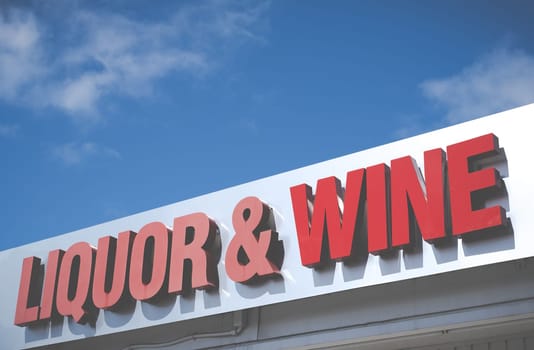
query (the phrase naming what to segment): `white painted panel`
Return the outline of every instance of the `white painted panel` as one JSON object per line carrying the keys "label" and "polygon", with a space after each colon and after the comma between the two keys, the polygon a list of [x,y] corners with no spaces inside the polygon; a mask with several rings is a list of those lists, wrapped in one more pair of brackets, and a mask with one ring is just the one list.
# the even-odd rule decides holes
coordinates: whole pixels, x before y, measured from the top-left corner
{"label": "white painted panel", "polygon": [[[534,148],[534,140],[530,126],[534,110],[534,104],[389,144],[188,200],[9,250],[0,253],[0,265],[7,267],[0,270],[0,279],[3,284],[0,293],[0,348],[12,349],[32,347],[141,328],[183,320],[358,288],[442,273],[500,262],[534,256],[534,225],[532,221],[534,190],[532,183],[533,165],[531,153]],[[509,214],[514,230],[513,235],[467,244],[461,240],[451,249],[443,251],[423,241],[421,251],[414,255],[400,254],[392,260],[369,255],[365,264],[353,266],[336,263],[334,273],[327,276],[301,265],[289,191],[290,187],[305,182],[313,186],[319,178],[335,175],[343,182],[347,171],[373,165],[407,155],[413,156],[422,168],[424,151],[473,138],[490,132],[496,134],[506,154],[509,177],[505,179],[509,200]],[[76,324],[69,318],[51,327],[47,324],[41,327],[18,327],[13,325],[22,260],[28,256],[34,255],[45,259],[49,251],[57,248],[66,249],[73,243],[84,241],[96,246],[99,237],[128,230],[136,231],[149,222],[160,221],[172,228],[173,218],[199,211],[205,212],[215,220],[221,229],[222,257],[218,266],[220,283],[218,293],[197,292],[194,298],[177,297],[162,304],[136,303],[131,312],[123,313],[101,310],[95,326]],[[277,228],[284,245],[285,257],[282,272],[283,279],[258,285],[243,285],[234,283],[225,276],[224,256],[233,233],[231,216],[234,207],[243,197],[258,196],[274,209]]]}

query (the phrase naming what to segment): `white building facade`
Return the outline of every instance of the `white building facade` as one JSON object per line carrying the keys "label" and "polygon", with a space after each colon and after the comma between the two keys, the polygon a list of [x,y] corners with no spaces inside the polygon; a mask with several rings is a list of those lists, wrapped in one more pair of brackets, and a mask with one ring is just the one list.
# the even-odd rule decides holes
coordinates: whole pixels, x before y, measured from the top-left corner
{"label": "white building facade", "polygon": [[0,292],[0,349],[465,349],[534,349],[534,279],[533,167],[530,152],[534,147],[530,124],[534,111],[534,104],[381,146],[34,243],[0,252],[1,276],[4,285]]}

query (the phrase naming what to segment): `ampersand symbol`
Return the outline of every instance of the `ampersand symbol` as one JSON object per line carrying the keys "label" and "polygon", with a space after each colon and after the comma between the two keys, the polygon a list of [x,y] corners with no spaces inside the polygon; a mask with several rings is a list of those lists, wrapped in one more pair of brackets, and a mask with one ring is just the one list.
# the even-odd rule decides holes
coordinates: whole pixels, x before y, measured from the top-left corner
{"label": "ampersand symbol", "polygon": [[282,241],[278,240],[278,234],[275,230],[274,218],[271,209],[257,197],[246,197],[237,204],[233,212],[232,219],[235,234],[228,247],[225,259],[225,266],[227,274],[234,282],[245,283],[255,281],[255,277],[274,276],[279,275],[280,269],[283,261],[284,253]]}

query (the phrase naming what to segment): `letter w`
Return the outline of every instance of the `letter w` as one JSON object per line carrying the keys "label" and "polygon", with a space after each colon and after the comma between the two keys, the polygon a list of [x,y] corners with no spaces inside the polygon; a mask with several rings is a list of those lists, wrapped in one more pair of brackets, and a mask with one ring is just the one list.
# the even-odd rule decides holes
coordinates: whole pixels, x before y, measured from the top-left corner
{"label": "letter w", "polygon": [[354,236],[357,226],[358,218],[362,216],[364,195],[362,195],[363,182],[365,173],[365,169],[358,169],[347,173],[346,185],[344,199],[341,199],[342,188],[339,180],[335,177],[329,177],[318,180],[314,199],[311,187],[306,184],[297,185],[290,188],[294,216],[302,264],[310,267],[319,264],[327,259],[341,260],[351,256],[354,245]]}

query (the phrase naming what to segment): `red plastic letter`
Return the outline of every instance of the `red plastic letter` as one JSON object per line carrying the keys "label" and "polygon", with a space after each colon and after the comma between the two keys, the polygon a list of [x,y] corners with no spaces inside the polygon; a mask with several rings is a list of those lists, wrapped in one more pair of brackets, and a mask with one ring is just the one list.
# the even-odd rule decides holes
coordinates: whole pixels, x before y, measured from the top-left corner
{"label": "red plastic letter", "polygon": [[500,206],[495,206],[487,208],[474,208],[473,202],[480,198],[476,197],[483,194],[483,190],[494,190],[502,184],[502,180],[497,170],[492,167],[479,170],[473,168],[473,159],[496,154],[499,148],[497,136],[489,134],[452,145],[447,147],[450,191],[450,197],[452,221],[452,230],[454,235],[461,235],[506,225],[506,216],[504,208]]}
{"label": "red plastic letter", "polygon": [[392,246],[397,247],[407,246],[413,241],[411,237],[415,228],[410,226],[416,219],[423,239],[430,242],[446,236],[445,216],[444,175],[444,153],[440,148],[425,152],[425,174],[426,186],[415,160],[409,156],[391,160],[391,194]]}
{"label": "red plastic letter", "polygon": [[[340,181],[334,177],[320,179],[317,183],[316,194],[313,200],[311,187],[305,184],[294,186],[290,190],[302,264],[310,267],[321,263],[327,250],[331,253],[329,258],[338,260],[351,257],[355,232],[359,214],[362,209],[362,186],[365,172],[363,168],[347,173],[346,189],[343,204],[343,215],[339,206],[341,187]],[[324,240],[325,224],[328,240]],[[323,246],[323,242],[328,242],[328,247]],[[313,208],[309,208],[309,203],[313,203]],[[310,210],[312,214],[310,225]]]}
{"label": "red plastic letter", "polygon": [[232,217],[232,222],[235,230],[235,234],[228,246],[225,258],[225,267],[229,278],[236,282],[243,283],[247,283],[253,281],[258,278],[263,278],[275,276],[279,276],[284,254],[282,241],[278,241],[278,234],[275,230],[275,224],[272,212],[269,206],[256,197],[246,197],[239,202],[234,209]]}
{"label": "red plastic letter", "polygon": [[[23,260],[22,270],[19,288],[14,324],[18,326],[25,326],[39,319],[39,302],[37,298],[29,296],[36,293],[32,289],[36,288],[35,284],[38,279],[40,264],[40,259],[36,257],[28,257]],[[34,306],[29,306],[31,304]]]}
{"label": "red plastic letter", "polygon": [[80,242],[71,246],[65,253],[61,264],[56,295],[56,303],[59,314],[66,316],[72,316],[77,323],[85,323],[89,314],[89,308],[91,304],[90,292],[92,275],[93,263],[95,253],[95,249],[85,242]]}
{"label": "red plastic letter", "polygon": [[126,294],[127,290],[127,275],[129,264],[129,254],[135,233],[128,231],[118,234],[118,240],[110,236],[103,237],[99,239],[95,265],[94,277],[92,294],[94,304],[97,308],[108,309],[116,305]]}
{"label": "red plastic letter", "polygon": [[133,298],[141,301],[150,299],[156,296],[162,289],[166,281],[167,275],[168,256],[170,231],[162,222],[154,222],[146,225],[141,229],[135,238],[132,249],[129,279],[130,292]]}
{"label": "red plastic letter", "polygon": [[387,250],[390,248],[389,204],[389,196],[388,192],[389,186],[389,167],[384,164],[379,164],[367,168],[367,203],[368,243],[368,251],[373,254],[378,254]]}
{"label": "red plastic letter", "polygon": [[46,270],[41,303],[40,319],[43,320],[51,319],[57,312],[55,299],[57,282],[58,282],[59,270],[63,256],[65,252],[62,250],[57,249],[49,252],[46,266]]}
{"label": "red plastic letter", "polygon": [[[205,213],[195,213],[174,219],[169,276],[169,293],[174,293],[181,294],[190,287],[194,289],[214,288],[218,284],[217,261],[214,259],[218,252],[214,252],[216,237],[218,234],[218,226]],[[184,276],[190,271],[184,271],[184,263],[187,259],[191,262],[191,286],[184,286],[184,281],[190,280]]]}

